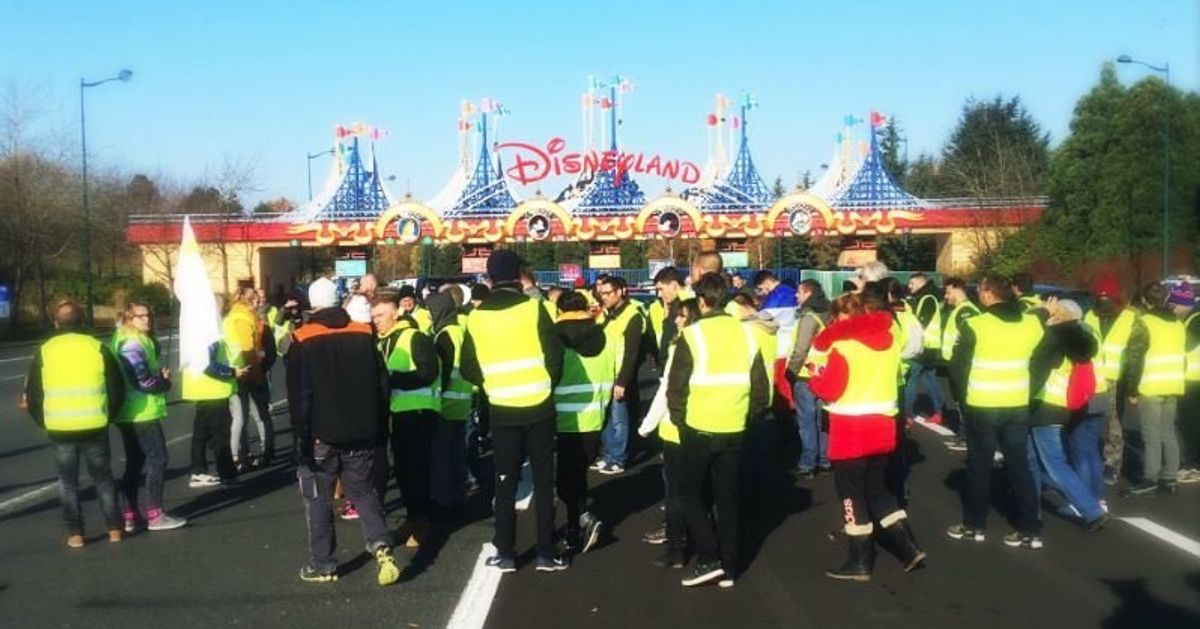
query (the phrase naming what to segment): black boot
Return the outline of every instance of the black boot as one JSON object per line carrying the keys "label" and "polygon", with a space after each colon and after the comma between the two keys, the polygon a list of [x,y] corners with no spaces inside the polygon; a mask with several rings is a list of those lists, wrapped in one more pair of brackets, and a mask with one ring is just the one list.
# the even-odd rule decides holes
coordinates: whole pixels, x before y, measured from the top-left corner
{"label": "black boot", "polygon": [[826,575],[835,579],[865,582],[870,580],[874,554],[873,542],[870,535],[855,535],[846,537],[849,554],[847,561],[839,568],[827,570]]}
{"label": "black boot", "polygon": [[922,566],[927,555],[917,544],[907,518],[902,518],[897,522],[883,529],[881,536],[891,548],[896,552],[904,567],[904,572],[910,572]]}

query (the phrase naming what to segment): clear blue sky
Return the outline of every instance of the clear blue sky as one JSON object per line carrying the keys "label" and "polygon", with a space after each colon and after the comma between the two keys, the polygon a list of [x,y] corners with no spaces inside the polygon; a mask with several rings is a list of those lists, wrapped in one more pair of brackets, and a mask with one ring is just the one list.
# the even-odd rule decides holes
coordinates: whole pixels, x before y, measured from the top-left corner
{"label": "clear blue sky", "polygon": [[[818,172],[845,112],[864,116],[873,108],[897,117],[909,138],[909,155],[940,149],[966,97],[1019,94],[1056,142],[1065,135],[1075,100],[1095,83],[1102,62],[1124,52],[1152,62],[1170,61],[1173,83],[1191,91],[1200,88],[1200,2],[1188,0],[950,2],[946,1],[606,2],[279,2],[253,1],[164,2],[2,0],[0,15],[0,86],[11,83],[36,96],[43,130],[70,143],[78,136],[78,78],[104,78],[127,66],[134,71],[133,82],[88,90],[89,151],[98,166],[165,176],[184,184],[215,175],[226,160],[254,163],[257,190],[247,202],[282,196],[305,199],[305,153],[330,146],[333,125],[359,120],[384,127],[391,137],[378,147],[382,172],[397,177],[392,191],[427,198],[440,189],[454,167],[457,151],[455,124],[459,100],[488,96],[501,100],[513,113],[504,123],[504,138],[539,141],[562,134],[573,148],[580,143],[579,98],[587,74],[631,76],[638,88],[627,100],[622,142],[629,148],[704,162],[705,118],[717,90],[735,97],[743,88],[756,94],[762,105],[752,116],[752,146],[764,179],[782,175],[789,188],[806,168]],[[1122,79],[1130,83],[1147,74],[1143,68],[1121,65]],[[314,182],[323,179],[324,162],[314,162]],[[643,182],[652,193],[663,184]]]}

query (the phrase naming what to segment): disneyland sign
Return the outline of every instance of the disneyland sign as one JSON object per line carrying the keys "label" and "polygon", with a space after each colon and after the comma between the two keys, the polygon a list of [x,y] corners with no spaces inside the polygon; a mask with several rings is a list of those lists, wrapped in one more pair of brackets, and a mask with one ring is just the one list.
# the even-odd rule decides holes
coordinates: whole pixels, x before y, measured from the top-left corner
{"label": "disneyland sign", "polygon": [[504,142],[496,145],[497,151],[508,151],[512,153],[512,165],[506,171],[507,176],[523,185],[535,183],[551,176],[572,175],[610,171],[618,186],[624,181],[625,176],[630,173],[651,175],[692,185],[700,181],[701,171],[695,163],[684,160],[665,158],[659,155],[612,150],[598,151],[593,149],[582,152],[566,152],[566,141],[559,137],[554,137],[542,147],[522,142]]}

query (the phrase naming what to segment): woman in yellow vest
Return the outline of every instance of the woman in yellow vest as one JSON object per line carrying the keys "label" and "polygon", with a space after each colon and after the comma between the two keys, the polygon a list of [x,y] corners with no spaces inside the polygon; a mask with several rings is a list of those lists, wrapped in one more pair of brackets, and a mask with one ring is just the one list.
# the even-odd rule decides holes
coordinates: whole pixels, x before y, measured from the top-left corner
{"label": "woman in yellow vest", "polygon": [[82,456],[92,480],[105,520],[110,542],[120,542],[123,535],[117,497],[110,467],[110,454],[107,425],[116,415],[124,400],[124,387],[119,366],[110,349],[92,337],[78,332],[82,322],[82,309],[73,301],[63,301],[54,310],[55,334],[41,346],[35,355],[25,382],[24,398],[31,417],[47,434],[52,444],[59,481],[59,495],[70,548],[82,548],[84,544],[84,525],[79,496],[79,463]]}
{"label": "woman in yellow vest", "polygon": [[[167,414],[166,392],[171,388],[168,368],[160,364],[158,343],[153,334],[152,313],[146,304],[131,301],[121,312],[119,324],[112,338],[111,348],[121,364],[125,388],[125,399],[116,417],[116,425],[121,435],[125,453],[125,467],[122,483],[122,493],[125,500],[123,514],[125,533],[132,533],[143,526],[152,531],[170,530],[186,525],[187,521],[167,514],[163,509],[163,487],[168,458],[168,453],[161,425]],[[139,491],[144,474],[147,507],[144,513],[139,509]]]}
{"label": "woman in yellow vest", "polygon": [[[238,346],[237,341],[229,337],[228,330],[223,330],[223,337],[208,347],[209,363],[202,371],[194,372],[185,369],[181,375],[181,399],[194,402],[195,408],[191,446],[191,473],[188,487],[195,489],[218,486],[225,488],[233,488],[238,473],[233,461],[230,436],[232,421],[230,398],[237,393],[237,379],[244,377],[251,369],[242,359],[241,354],[232,352],[229,348]],[[214,454],[217,476],[209,475],[207,452],[210,447]],[[224,298],[218,294],[215,300],[219,310]]]}
{"label": "woman in yellow vest", "polygon": [[614,349],[607,341],[603,328],[590,316],[586,299],[579,292],[567,291],[560,296],[556,306],[558,320],[555,326],[564,346],[562,377],[553,390],[557,415],[556,486],[558,495],[566,507],[566,543],[569,554],[581,554],[591,549],[599,539],[602,523],[590,509],[587,476],[588,466],[599,454],[600,436],[616,373]]}
{"label": "woman in yellow vest", "polygon": [[[1185,390],[1186,376],[1186,330],[1173,308],[1178,305],[1184,313],[1191,309],[1183,304],[1183,295],[1176,295],[1158,282],[1147,285],[1140,296],[1145,312],[1135,323],[1129,345],[1129,403],[1137,407],[1144,452],[1141,479],[1126,491],[1125,495],[1175,494],[1180,462],[1180,450],[1176,431],[1177,405]],[[1178,304],[1170,301],[1173,296]]]}
{"label": "woman in yellow vest", "polygon": [[[641,436],[646,437],[656,431],[662,443],[664,494],[664,521],[662,526],[643,535],[642,540],[647,543],[657,545],[665,544],[667,548],[663,555],[654,561],[656,565],[672,568],[683,568],[686,564],[686,550],[687,532],[681,494],[680,441],[678,428],[669,420],[666,395],[668,383],[667,379],[675,349],[681,337],[677,334],[669,342],[663,368],[663,375],[649,410],[638,431]],[[700,311],[696,298],[689,298],[678,301],[673,327],[679,333],[700,318]]]}
{"label": "woman in yellow vest", "polygon": [[870,581],[874,557],[873,535],[875,521],[880,523],[879,535],[898,551],[905,571],[910,572],[923,564],[926,555],[916,544],[907,516],[885,484],[885,477],[890,455],[897,447],[896,419],[899,409],[896,381],[904,339],[898,337],[898,329],[886,302],[876,303],[877,311],[868,311],[861,296],[846,293],[835,300],[833,307],[835,320],[814,339],[813,350],[825,356],[824,365],[816,369],[809,383],[813,393],[825,402],[830,418],[829,454],[844,516],[849,555],[844,565],[826,572],[830,578],[858,581]]}

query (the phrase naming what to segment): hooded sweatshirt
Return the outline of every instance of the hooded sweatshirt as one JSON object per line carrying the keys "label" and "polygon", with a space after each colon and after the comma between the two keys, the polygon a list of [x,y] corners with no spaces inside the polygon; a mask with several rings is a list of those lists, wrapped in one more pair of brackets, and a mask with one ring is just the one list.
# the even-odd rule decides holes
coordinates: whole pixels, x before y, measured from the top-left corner
{"label": "hooded sweatshirt", "polygon": [[[1074,363],[1090,362],[1097,354],[1098,344],[1094,336],[1077,321],[1065,321],[1047,327],[1044,339],[1035,352],[1034,364],[1060,366],[1063,360],[1067,359]],[[1063,407],[1045,403],[1035,400],[1032,406],[1031,425],[1066,424],[1071,418],[1071,411]],[[1041,384],[1031,382],[1031,391],[1040,391],[1044,386],[1044,378]]]}
{"label": "hooded sweatshirt", "polygon": [[597,356],[604,350],[606,339],[602,326],[597,324],[591,315],[583,310],[579,312],[566,312],[560,313],[559,321],[555,325],[564,349],[573,351],[585,358]]}
{"label": "hooded sweatshirt", "polygon": [[453,371],[455,349],[453,340],[449,334],[439,334],[446,326],[458,324],[456,307],[452,298],[445,294],[437,293],[432,295],[424,302],[431,318],[431,327],[430,334],[434,339],[434,343],[440,366],[440,380],[443,391],[449,387],[451,375]]}
{"label": "hooded sweatshirt", "polygon": [[[885,351],[895,343],[892,313],[883,311],[868,313],[833,322],[813,340],[813,349],[829,353],[826,365],[808,381],[813,394],[828,403],[841,399],[852,377],[867,377],[877,369],[877,365],[852,364],[835,349],[830,351],[834,342],[853,340],[874,351]],[[889,453],[896,448],[897,426],[895,416],[879,414],[846,416],[830,412],[829,453],[830,460],[845,460]]]}

